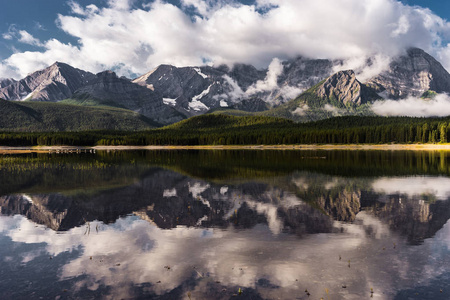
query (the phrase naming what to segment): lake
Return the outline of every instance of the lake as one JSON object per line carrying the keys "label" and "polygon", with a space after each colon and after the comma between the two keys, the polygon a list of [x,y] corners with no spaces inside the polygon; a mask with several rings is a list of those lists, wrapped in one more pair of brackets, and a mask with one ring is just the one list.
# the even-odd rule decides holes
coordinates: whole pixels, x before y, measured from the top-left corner
{"label": "lake", "polygon": [[143,151],[98,151],[94,153],[51,153],[5,154],[0,156],[0,283],[1,299],[318,299],[450,299],[450,152],[428,151],[383,151],[205,150],[173,150]]}

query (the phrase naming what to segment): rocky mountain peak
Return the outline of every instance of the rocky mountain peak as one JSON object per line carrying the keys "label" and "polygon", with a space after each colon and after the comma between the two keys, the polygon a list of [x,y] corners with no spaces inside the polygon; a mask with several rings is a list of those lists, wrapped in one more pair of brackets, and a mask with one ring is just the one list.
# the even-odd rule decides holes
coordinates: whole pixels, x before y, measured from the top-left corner
{"label": "rocky mountain peak", "polygon": [[21,80],[8,85],[0,89],[0,98],[17,101],[25,100],[46,101],[57,101],[71,97],[74,92],[94,76],[92,73],[87,72],[74,68],[67,64],[59,62],[56,62],[45,69],[34,72]]}
{"label": "rocky mountain peak", "polygon": [[119,78],[115,72],[109,70],[101,72],[96,75],[74,93],[73,98],[80,101],[89,100],[95,100],[97,103],[125,108],[134,111],[154,120],[161,124],[173,123],[181,120],[185,117],[171,107],[164,104],[162,96],[158,93],[152,90],[138,84],[132,82],[127,79]]}
{"label": "rocky mountain peak", "polygon": [[356,105],[360,105],[366,103],[367,99],[363,96],[365,87],[356,79],[356,73],[352,70],[347,70],[345,71],[341,71],[329,77],[317,90],[317,95],[323,99],[332,102],[337,101],[346,105],[351,104]]}
{"label": "rocky mountain peak", "polygon": [[56,68],[60,69],[64,68],[68,69],[66,68],[72,68],[71,66],[62,62],[55,61],[52,65],[49,66],[49,69],[53,69]]}
{"label": "rocky mountain peak", "polygon": [[153,77],[158,76],[162,76],[171,72],[173,72],[172,71],[174,67],[170,65],[165,64],[161,65],[160,65],[154,69],[131,81],[133,82],[140,85],[145,86],[150,83],[150,84],[153,83]]}
{"label": "rocky mountain peak", "polygon": [[107,71],[103,71],[96,74],[96,77],[99,78],[118,78],[117,74],[114,72],[110,70],[105,70]]}
{"label": "rocky mountain peak", "polygon": [[16,82],[17,81],[12,78],[0,78],[0,88],[3,88],[8,86]]}
{"label": "rocky mountain peak", "polygon": [[388,70],[383,72],[379,75],[371,79],[367,84],[379,92],[383,97],[396,99],[400,98],[404,98],[408,96],[421,96],[425,91],[432,90],[441,93],[450,93],[450,75],[438,61],[421,49],[415,48],[410,48],[402,55],[392,61]]}

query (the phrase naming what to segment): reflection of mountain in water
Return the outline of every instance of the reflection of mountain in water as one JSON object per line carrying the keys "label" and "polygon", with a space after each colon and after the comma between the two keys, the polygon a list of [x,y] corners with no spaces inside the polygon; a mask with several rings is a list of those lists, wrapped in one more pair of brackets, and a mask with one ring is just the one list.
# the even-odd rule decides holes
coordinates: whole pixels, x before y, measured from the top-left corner
{"label": "reflection of mountain in water", "polygon": [[2,214],[9,215],[22,214],[34,222],[39,224],[43,224],[54,230],[66,230],[83,224],[84,222],[79,210],[73,207],[73,203],[72,199],[64,197],[58,194],[42,195],[27,195],[13,195],[1,197],[0,200],[1,210]]}
{"label": "reflection of mountain in water", "polygon": [[194,226],[227,228],[231,226],[238,229],[251,228],[258,224],[266,224],[274,234],[288,232],[300,235],[311,233],[327,233],[337,229],[333,226],[334,220],[346,222],[354,222],[357,214],[362,210],[370,213],[389,225],[392,229],[408,237],[409,242],[418,243],[434,235],[450,219],[450,201],[426,201],[419,197],[393,193],[386,195],[377,193],[371,188],[371,180],[334,177],[310,173],[295,173],[290,176],[274,178],[271,183],[246,183],[230,185],[219,185],[188,177],[175,172],[153,167],[144,178],[130,185],[88,194],[81,193],[70,195],[56,193],[50,194],[19,194],[0,197],[1,213],[5,215],[22,214],[37,224],[43,224],[54,230],[64,231],[94,220],[112,223],[122,216],[134,214],[164,229],[174,228],[178,226]]}
{"label": "reflection of mountain in water", "polygon": [[446,222],[450,219],[450,201],[443,201],[427,202],[417,197],[410,198],[400,195],[390,195],[385,203],[366,208],[369,211],[391,227],[395,231],[407,236],[409,242],[416,244],[420,244],[425,239],[434,236],[437,231],[441,229]]}

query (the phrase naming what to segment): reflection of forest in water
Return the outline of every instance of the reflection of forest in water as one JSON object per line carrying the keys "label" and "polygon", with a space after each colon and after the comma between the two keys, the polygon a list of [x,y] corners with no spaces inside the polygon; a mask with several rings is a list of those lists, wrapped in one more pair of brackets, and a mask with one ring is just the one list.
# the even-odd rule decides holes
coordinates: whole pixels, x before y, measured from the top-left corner
{"label": "reflection of forest in water", "polygon": [[131,151],[127,152],[99,152],[95,154],[49,154],[5,155],[0,158],[0,241],[4,267],[0,271],[0,287],[5,298],[69,297],[79,299],[115,298],[176,299],[311,299],[328,299],[360,299],[372,296],[376,299],[448,299],[450,292],[444,288],[450,277],[449,264],[450,172],[447,162],[449,154],[445,152],[333,151]]}
{"label": "reflection of forest in water", "polygon": [[132,214],[156,224],[161,228],[174,228],[178,225],[221,228],[251,228],[258,224],[267,224],[274,233],[289,232],[297,234],[333,232],[333,221],[354,222],[357,214],[364,211],[376,217],[407,238],[410,243],[421,243],[425,238],[432,237],[450,218],[449,200],[450,184],[447,152],[378,151],[137,151],[71,155],[37,154],[3,156],[0,161],[0,171],[2,175],[0,203],[3,215],[23,214],[35,222],[56,230],[67,230],[94,220],[113,223],[120,217]]}

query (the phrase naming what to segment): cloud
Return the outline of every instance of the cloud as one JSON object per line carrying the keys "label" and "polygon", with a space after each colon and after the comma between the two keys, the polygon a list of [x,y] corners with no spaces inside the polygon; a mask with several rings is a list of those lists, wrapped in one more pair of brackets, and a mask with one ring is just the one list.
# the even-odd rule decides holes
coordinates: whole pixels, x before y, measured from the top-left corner
{"label": "cloud", "polygon": [[325,104],[324,106],[324,110],[328,112],[332,113],[333,116],[339,116],[345,114],[346,111],[342,109],[340,109],[336,107],[329,104]]}
{"label": "cloud", "polygon": [[67,3],[71,9],[72,13],[80,15],[86,15],[86,13],[82,6],[78,3],[73,0],[71,0],[67,2]]}
{"label": "cloud", "polygon": [[[426,282],[442,275],[445,269],[438,267],[449,263],[448,251],[433,251],[449,243],[449,223],[438,234],[440,239],[431,239],[422,245],[410,247],[384,223],[363,210],[352,223],[334,222],[334,234],[308,234],[301,238],[286,234],[269,237],[271,233],[265,225],[245,230],[228,230],[178,227],[171,230],[164,230],[134,217],[121,218],[113,224],[107,225],[95,221],[90,224],[92,228],[100,227],[98,233],[93,230],[86,236],[86,226],[74,228],[62,234],[37,226],[23,216],[0,217],[0,231],[15,243],[25,243],[34,251],[17,253],[23,256],[23,263],[34,261],[39,262],[44,258],[74,251],[80,252],[68,258],[58,257],[64,264],[58,271],[59,280],[73,280],[73,290],[90,289],[94,291],[100,286],[107,287],[109,293],[104,297],[133,298],[134,286],[145,285],[148,291],[160,296],[178,288],[186,288],[186,282],[196,282],[188,285],[193,299],[203,299],[207,290],[211,299],[215,289],[211,289],[212,281],[220,281],[219,293],[223,295],[222,287],[255,288],[262,298],[289,298],[296,294],[304,293],[306,283],[311,294],[325,297],[324,286],[339,286],[339,289],[330,289],[332,299],[346,298],[338,291],[344,282],[354,295],[362,295],[372,288],[379,294],[392,299],[399,290],[416,284],[419,277]],[[250,203],[257,210],[266,213],[275,214],[270,204]],[[261,278],[280,288],[273,289],[258,284]],[[396,245],[395,252],[385,245]],[[352,267],[347,268],[347,259],[351,259]],[[428,259],[431,252],[436,259]],[[328,270],[323,273],[316,270]],[[342,261],[337,260],[342,254]]]}
{"label": "cloud", "polygon": [[375,181],[372,185],[373,190],[378,193],[395,194],[399,193],[408,195],[411,199],[413,196],[428,195],[433,195],[439,200],[448,200],[450,197],[450,179],[443,177],[409,177],[405,178],[382,178]]}
{"label": "cloud", "polygon": [[298,107],[293,111],[292,112],[293,115],[305,116],[308,110],[309,110],[309,106],[307,104],[303,104],[303,105]]}
{"label": "cloud", "polygon": [[18,32],[20,36],[18,40],[19,42],[31,45],[36,46],[42,47],[43,45],[39,40],[31,35],[31,34],[24,30],[21,30]]}
{"label": "cloud", "polygon": [[268,71],[264,80],[260,80],[255,83],[248,88],[244,93],[248,96],[254,95],[260,93],[269,92],[273,92],[268,95],[264,100],[267,102],[280,102],[278,98],[279,96],[284,100],[292,99],[298,96],[303,90],[303,89],[294,86],[284,85],[280,87],[278,84],[278,78],[282,73],[284,69],[282,62],[278,58],[274,58],[268,67]]}
{"label": "cloud", "polygon": [[[412,7],[393,0],[345,0],[341,1],[329,0],[263,0],[251,5],[230,1],[183,0],[180,7],[158,0],[138,8],[134,7],[131,0],[109,0],[104,8],[91,5],[84,7],[74,0],[67,2],[71,8],[71,15],[58,15],[57,23],[63,32],[79,40],[77,45],[65,43],[63,47],[71,49],[67,54],[56,51],[52,46],[61,48],[62,41],[42,42],[44,46],[40,51],[16,53],[14,59],[8,58],[1,62],[4,68],[16,69],[17,76],[23,76],[34,70],[28,63],[31,56],[38,61],[32,65],[48,65],[47,57],[53,56],[53,61],[58,60],[92,72],[117,68],[119,75],[142,74],[162,63],[184,66],[188,65],[248,63],[260,67],[266,67],[276,57],[282,60],[300,55],[311,58],[348,59],[373,57],[390,57],[400,54],[406,47],[415,46],[421,48],[440,58],[450,58],[450,52],[442,38],[450,36],[450,24],[427,9],[416,6]],[[443,61],[450,70],[450,59]],[[192,17],[192,7],[199,15]],[[10,36],[5,32],[4,38]]]}
{"label": "cloud", "polygon": [[[9,26],[8,31],[2,34],[2,37],[7,40],[12,40],[16,39],[21,43],[27,44],[35,46],[42,47],[43,45],[40,40],[31,35],[30,33],[25,30],[18,30],[16,25],[14,24],[13,24]],[[36,26],[41,26],[38,28],[43,30],[43,26],[36,22]]]}
{"label": "cloud", "polygon": [[12,40],[13,38],[12,34],[8,32],[7,33],[3,33],[2,36],[5,40]]}
{"label": "cloud", "polygon": [[36,22],[35,20],[34,24],[35,22],[34,29],[36,30],[47,31],[47,30],[44,25],[43,26],[40,22]]}
{"label": "cloud", "polygon": [[8,31],[2,34],[3,39],[8,40],[13,40],[17,34],[18,31],[16,26],[15,24],[11,24],[8,28]]}
{"label": "cloud", "polygon": [[288,100],[293,99],[300,95],[303,91],[304,89],[297,87],[285,85],[286,86],[282,86],[279,91],[279,94],[283,99]]}
{"label": "cloud", "polygon": [[401,100],[393,100],[377,101],[372,105],[372,109],[376,114],[384,116],[398,116],[421,117],[430,117],[434,116],[439,117],[450,116],[450,97],[444,94],[440,94],[431,100],[427,100],[411,97]]}
{"label": "cloud", "polygon": [[236,81],[231,78],[230,76],[226,75],[223,76],[223,77],[230,87],[230,91],[226,94],[220,95],[218,97],[219,99],[224,97],[227,98],[231,98],[232,101],[242,98],[245,94]]}
{"label": "cloud", "polygon": [[201,15],[207,15],[208,11],[209,11],[210,7],[206,1],[198,0],[181,0],[181,5],[182,3],[183,7],[192,7]]}
{"label": "cloud", "polygon": [[277,81],[280,74],[281,75],[283,71],[283,66],[281,62],[278,58],[274,58],[268,67],[268,71],[266,77],[263,81],[261,79],[247,89],[246,92],[247,95],[252,95],[261,92],[265,92],[274,90],[279,86]]}
{"label": "cloud", "polygon": [[344,60],[342,64],[336,64],[333,68],[333,73],[346,70],[354,70],[357,78],[361,82],[365,82],[379,74],[384,71],[389,69],[389,66],[392,60],[392,57],[385,54],[379,53],[372,55],[365,55],[357,57],[352,57]]}

